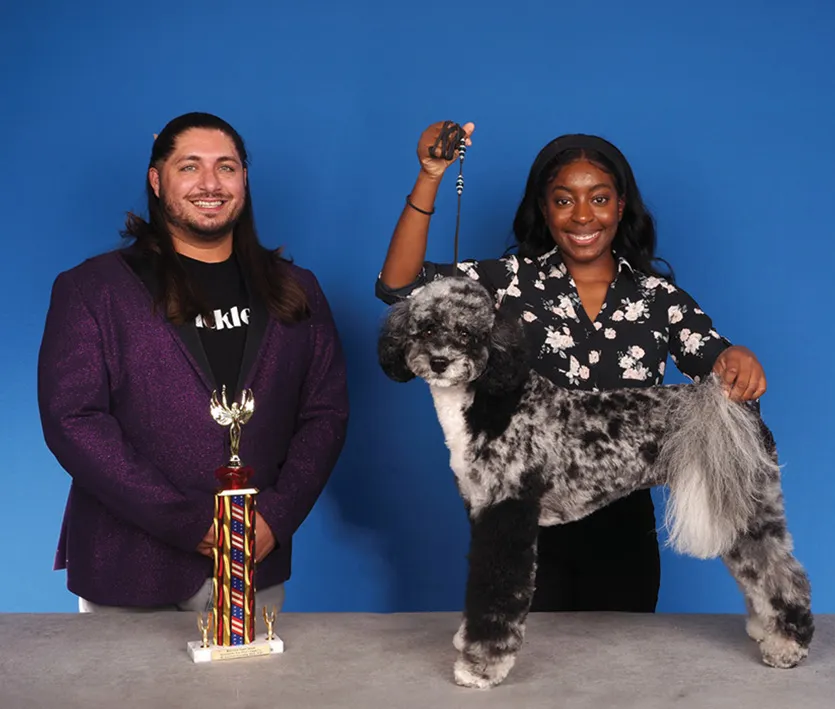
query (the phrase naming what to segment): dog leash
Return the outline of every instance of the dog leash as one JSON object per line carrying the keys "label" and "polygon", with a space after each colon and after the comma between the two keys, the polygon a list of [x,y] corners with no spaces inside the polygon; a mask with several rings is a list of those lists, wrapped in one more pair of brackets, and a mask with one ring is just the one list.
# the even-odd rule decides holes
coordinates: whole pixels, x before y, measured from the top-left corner
{"label": "dog leash", "polygon": [[463,168],[466,152],[466,133],[460,125],[451,121],[445,121],[439,135],[429,150],[430,156],[434,158],[441,157],[446,160],[453,160],[456,148],[458,152],[459,172],[456,180],[457,204],[456,225],[454,239],[454,267],[457,272],[458,262],[458,250],[460,227],[461,205],[461,199],[464,187]]}

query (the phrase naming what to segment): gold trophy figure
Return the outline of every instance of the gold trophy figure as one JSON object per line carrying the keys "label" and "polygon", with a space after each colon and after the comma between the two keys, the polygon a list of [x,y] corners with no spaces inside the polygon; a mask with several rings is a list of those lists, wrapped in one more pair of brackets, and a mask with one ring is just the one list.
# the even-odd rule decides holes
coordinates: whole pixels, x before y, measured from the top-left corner
{"label": "gold trophy figure", "polygon": [[213,617],[212,611],[211,610],[206,613],[198,613],[197,622],[198,628],[201,633],[202,641],[200,647],[204,649],[209,647],[210,640],[209,636],[211,632]]}
{"label": "gold trophy figure", "polygon": [[218,401],[217,392],[213,392],[211,402],[211,414],[214,420],[221,425],[230,427],[230,460],[227,468],[236,470],[241,468],[241,461],[239,455],[241,427],[251,419],[255,409],[254,399],[251,390],[244,390],[240,404],[234,401],[230,408],[227,401],[225,384],[222,388],[221,401]]}
{"label": "gold trophy figure", "polygon": [[265,605],[262,610],[265,623],[267,628],[266,637],[268,641],[274,640],[274,626],[276,618],[276,607],[275,604],[269,612]]}

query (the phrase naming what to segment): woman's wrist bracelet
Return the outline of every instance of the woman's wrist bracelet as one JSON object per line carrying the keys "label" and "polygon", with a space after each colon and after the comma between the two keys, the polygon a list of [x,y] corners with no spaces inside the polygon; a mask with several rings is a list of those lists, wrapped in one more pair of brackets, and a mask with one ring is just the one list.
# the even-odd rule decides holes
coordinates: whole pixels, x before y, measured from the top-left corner
{"label": "woman's wrist bracelet", "polygon": [[433,215],[435,211],[434,206],[431,211],[427,211],[416,206],[411,200],[411,195],[407,195],[406,200],[406,204],[413,209],[418,212],[425,215],[429,216]]}

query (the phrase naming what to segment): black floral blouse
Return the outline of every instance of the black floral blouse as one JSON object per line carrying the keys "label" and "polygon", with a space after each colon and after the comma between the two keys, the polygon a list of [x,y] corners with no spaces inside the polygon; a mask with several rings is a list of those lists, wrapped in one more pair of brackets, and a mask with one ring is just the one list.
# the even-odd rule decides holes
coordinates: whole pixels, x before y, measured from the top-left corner
{"label": "black floral blouse", "polygon": [[593,323],[583,308],[574,282],[562,260],[557,247],[540,257],[524,259],[512,254],[495,260],[462,261],[457,266],[427,262],[415,283],[399,289],[388,289],[378,278],[376,292],[379,299],[391,304],[431,280],[452,275],[466,275],[480,282],[494,294],[498,307],[509,309],[522,319],[532,351],[531,367],[558,385],[570,388],[601,390],[623,387],[647,387],[663,383],[668,354],[684,375],[696,382],[710,372],[717,357],[731,343],[716,332],[711,321],[689,294],[662,278],[646,275],[633,269],[625,259],[618,258],[618,273],[610,288],[600,312]]}

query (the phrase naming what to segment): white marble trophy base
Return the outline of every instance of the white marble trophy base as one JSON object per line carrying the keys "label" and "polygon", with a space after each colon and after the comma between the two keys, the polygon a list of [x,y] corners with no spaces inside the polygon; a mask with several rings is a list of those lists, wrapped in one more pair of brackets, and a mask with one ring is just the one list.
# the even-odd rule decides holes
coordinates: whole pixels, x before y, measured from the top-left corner
{"label": "white marble trophy base", "polygon": [[278,636],[274,636],[272,640],[267,640],[266,633],[256,636],[256,640],[247,645],[229,646],[220,646],[212,644],[204,648],[201,641],[192,641],[188,643],[188,652],[194,663],[213,662],[264,656],[284,652],[284,643]]}

